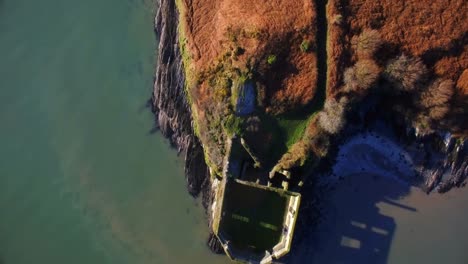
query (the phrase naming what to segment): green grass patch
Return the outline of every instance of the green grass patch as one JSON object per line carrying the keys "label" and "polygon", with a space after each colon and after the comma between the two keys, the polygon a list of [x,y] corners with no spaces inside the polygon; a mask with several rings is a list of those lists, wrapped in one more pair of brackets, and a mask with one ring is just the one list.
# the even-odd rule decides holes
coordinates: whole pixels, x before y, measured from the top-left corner
{"label": "green grass patch", "polygon": [[304,53],[309,51],[311,46],[311,43],[307,40],[303,40],[300,46],[301,51],[304,52]]}
{"label": "green grass patch", "polygon": [[242,131],[243,125],[243,119],[234,115],[230,115],[226,117],[225,128],[225,129],[231,136],[234,135],[240,135],[240,137],[243,133],[243,129]]}
{"label": "green grass patch", "polygon": [[306,128],[310,119],[310,117],[305,119],[295,119],[281,118],[282,117],[278,118],[278,124],[280,128],[285,136],[285,143],[288,149],[295,143],[299,141],[302,137],[304,134]]}
{"label": "green grass patch", "polygon": [[267,62],[270,66],[271,65],[275,64],[277,60],[277,56],[272,54],[271,56],[270,54],[267,58]]}

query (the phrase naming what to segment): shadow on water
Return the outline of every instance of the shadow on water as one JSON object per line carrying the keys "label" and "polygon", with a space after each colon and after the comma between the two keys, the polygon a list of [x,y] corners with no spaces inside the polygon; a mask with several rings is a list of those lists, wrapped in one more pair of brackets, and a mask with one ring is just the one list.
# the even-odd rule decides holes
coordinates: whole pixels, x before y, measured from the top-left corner
{"label": "shadow on water", "polygon": [[158,133],[160,131],[159,126],[157,126],[156,124],[149,130],[148,135],[154,135]]}
{"label": "shadow on water", "polygon": [[[154,113],[152,97],[145,102],[145,103],[140,106],[138,110],[138,114],[141,114],[149,110],[150,111]],[[160,130],[159,126],[156,119],[155,119],[153,125],[153,127],[148,131],[148,135],[153,135],[159,132]],[[154,79],[153,82],[154,84]],[[153,117],[155,118],[157,117]]]}
{"label": "shadow on water", "polygon": [[[320,222],[315,229],[303,224],[299,220],[296,231],[297,237],[290,255],[285,259],[285,263],[326,263],[355,264],[367,263],[384,264],[388,262],[388,258],[393,238],[397,225],[394,218],[381,211],[384,207],[386,212],[391,211],[392,215],[407,211],[416,212],[415,208],[398,203],[397,200],[409,193],[410,186],[396,181],[379,176],[362,174],[363,175],[348,175],[346,179],[339,183],[336,189],[329,191],[329,197],[322,203],[323,209],[320,210],[322,214]],[[311,210],[307,208],[301,213],[310,214]],[[308,199],[307,194],[302,199]]]}
{"label": "shadow on water", "polygon": [[[379,175],[366,173],[355,168],[358,164],[349,163],[348,168],[344,174],[345,178],[337,184],[335,190],[330,190],[314,186],[305,186],[302,192],[302,197],[300,213],[296,224],[295,235],[290,253],[281,260],[282,263],[307,263],[374,264],[383,264],[387,263],[397,225],[394,215],[404,212],[416,212],[415,208],[396,202],[408,194],[411,186]],[[316,0],[317,18],[317,36],[318,86],[326,87],[327,58],[326,47],[327,27],[326,8],[327,0]]]}

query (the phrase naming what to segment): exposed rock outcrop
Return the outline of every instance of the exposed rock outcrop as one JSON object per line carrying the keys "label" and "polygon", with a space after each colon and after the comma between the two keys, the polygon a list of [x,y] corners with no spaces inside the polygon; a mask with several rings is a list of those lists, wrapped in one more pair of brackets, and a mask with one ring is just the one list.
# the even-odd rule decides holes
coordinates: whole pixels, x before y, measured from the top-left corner
{"label": "exposed rock outcrop", "polygon": [[224,250],[221,244],[217,238],[214,234],[210,234],[209,239],[208,237],[207,245],[211,250],[213,252],[217,254],[221,254],[224,253]]}
{"label": "exposed rock outcrop", "polygon": [[468,175],[468,141],[462,137],[456,137],[448,133],[439,132],[428,135],[419,135],[412,127],[406,127],[406,135],[402,135],[404,140],[407,144],[413,150],[411,154],[416,162],[415,165],[417,170],[423,181],[420,187],[428,193],[435,191],[442,193],[449,191],[453,188],[459,188],[465,186]]}
{"label": "exposed rock outcrop", "polygon": [[408,122],[403,116],[395,112],[388,112],[386,107],[380,107],[379,104],[385,103],[383,98],[376,96],[366,98],[366,104],[361,104],[359,109],[354,117],[348,119],[351,126],[347,128],[347,133],[351,135],[358,132],[364,127],[367,130],[372,130],[378,128],[377,132],[385,134],[394,139],[395,143],[399,144],[407,151],[416,174],[416,181],[410,183],[422,188],[427,193],[434,191],[444,193],[454,188],[464,187],[468,178],[468,142],[466,136],[458,134],[452,134],[448,131],[440,130],[436,130],[428,133],[424,133],[415,128],[412,122]]}
{"label": "exposed rock outcrop", "polygon": [[448,176],[444,178],[446,179],[441,179],[440,183],[436,188],[439,193],[444,193],[455,187],[461,187],[466,184],[465,180],[467,179],[468,175],[468,143],[464,140],[457,140],[451,137],[448,137],[441,151],[444,154],[443,157],[444,162],[440,169]]}
{"label": "exposed rock outcrop", "polygon": [[[155,32],[159,38],[158,57],[152,101],[152,108],[156,118],[156,124],[163,135],[169,139],[171,143],[179,152],[184,154],[185,162],[185,172],[187,183],[187,187],[190,194],[196,198],[201,192],[203,196],[203,205],[208,211],[213,200],[212,196],[209,171],[204,159],[203,149],[198,139],[194,134],[190,107],[184,89],[185,81],[181,56],[179,48],[177,31],[178,23],[178,13],[175,4],[175,0],[160,0],[159,7],[155,21]],[[219,242],[214,234],[210,234],[207,243],[211,250],[215,253],[222,253],[223,251]]]}
{"label": "exposed rock outcrop", "polygon": [[179,153],[184,153],[185,157],[185,172],[188,186],[188,190],[192,196],[198,196],[202,190],[202,186],[207,179],[207,167],[204,160],[203,150],[198,139],[194,134],[192,126],[192,121],[190,107],[186,98],[184,88],[184,78],[183,67],[178,42],[177,28],[178,26],[178,15],[174,0],[160,0],[160,4],[155,21],[155,32],[159,38],[158,57],[152,101],[157,124],[162,134],[169,139],[172,145],[177,149]]}

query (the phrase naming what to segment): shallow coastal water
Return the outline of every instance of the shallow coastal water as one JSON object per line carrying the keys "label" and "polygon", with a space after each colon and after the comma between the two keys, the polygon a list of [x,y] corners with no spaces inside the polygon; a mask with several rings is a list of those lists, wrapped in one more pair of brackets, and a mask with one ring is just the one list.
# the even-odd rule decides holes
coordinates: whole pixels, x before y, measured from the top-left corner
{"label": "shallow coastal water", "polygon": [[404,149],[384,137],[364,134],[349,140],[340,150],[337,163],[333,170],[334,175],[343,180],[337,181],[329,181],[326,185],[334,187],[329,192],[329,196],[324,198],[323,208],[323,217],[319,226],[304,239],[295,252],[292,263],[324,263],[385,263],[390,264],[423,263],[429,264],[446,263],[463,264],[468,262],[468,192],[467,188],[455,189],[443,195],[436,193],[427,194],[411,184],[412,171],[411,160]]}
{"label": "shallow coastal water", "polygon": [[[74,264],[205,263],[209,264],[228,263],[226,257],[212,255],[204,245],[208,230],[201,205],[186,193],[182,161],[159,134],[150,134],[154,119],[144,104],[151,93],[156,44],[152,29],[154,2],[150,0],[84,0],[80,1],[62,0],[0,0],[0,264]],[[461,189],[442,196],[436,194],[429,196],[410,186],[383,176],[366,173],[351,175],[339,184],[326,203],[327,213],[319,232],[312,234],[313,242],[302,247],[293,261],[297,263],[468,263],[468,189]]]}
{"label": "shallow coastal water", "polygon": [[187,194],[183,172],[183,162],[159,134],[150,134],[153,124],[152,114],[144,105],[151,94],[155,57],[156,41],[152,28],[155,2],[147,0],[84,0],[80,1],[62,0],[0,0],[0,264],[48,264],[189,263],[196,259],[200,263],[226,263],[225,258],[211,254],[205,245],[208,230],[201,205]]}
{"label": "shallow coastal water", "polygon": [[[317,245],[311,247],[302,259],[309,259],[314,263],[386,263],[390,264],[409,263],[468,263],[468,252],[466,251],[468,243],[468,215],[465,209],[468,202],[468,197],[466,189],[454,190],[446,195],[432,194],[428,196],[418,188],[409,188],[397,182],[381,176],[368,174],[360,174],[343,180],[333,193],[327,204],[326,216],[320,230],[312,236]],[[297,263],[303,263],[300,259]]]}

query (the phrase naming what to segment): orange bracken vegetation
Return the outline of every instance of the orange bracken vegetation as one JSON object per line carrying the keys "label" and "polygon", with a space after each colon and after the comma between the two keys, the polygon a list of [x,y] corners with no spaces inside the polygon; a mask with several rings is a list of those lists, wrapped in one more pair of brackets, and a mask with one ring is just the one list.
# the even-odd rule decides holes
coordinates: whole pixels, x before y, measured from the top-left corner
{"label": "orange bracken vegetation", "polygon": [[468,96],[468,69],[465,69],[462,74],[458,80],[457,84],[457,88],[461,91],[461,93],[467,96]]}
{"label": "orange bracken vegetation", "polygon": [[[340,23],[329,25],[329,62],[333,63],[329,67],[328,94],[335,94],[341,85],[344,68],[354,64],[356,57],[350,46],[352,37],[359,34],[363,29],[375,29],[379,31],[385,44],[377,53],[376,57],[382,65],[389,59],[393,58],[402,53],[415,57],[420,57],[427,67],[439,77],[452,80],[456,83],[463,83],[462,74],[468,67],[468,2],[464,0],[434,0],[430,1],[410,0],[402,1],[384,0],[380,1],[346,0],[329,0],[327,13],[329,18],[340,17]],[[459,87],[461,94],[466,94],[467,90]]]}
{"label": "orange bracken vegetation", "polygon": [[[249,0],[180,0],[187,12],[180,18],[184,30],[183,35],[187,38],[186,47],[191,57],[195,76],[202,74],[212,68],[223,55],[230,49],[242,50],[236,56],[235,60],[228,61],[232,67],[241,71],[253,66],[256,74],[255,78],[263,89],[265,107],[273,113],[284,112],[306,104],[311,101],[315,94],[316,78],[316,56],[313,50],[315,39],[315,7],[313,1],[305,0],[290,1],[286,0],[253,1]],[[214,88],[209,85],[203,83],[192,89],[202,89],[197,92],[197,103],[199,108],[204,108],[201,98],[210,99],[209,90]],[[306,52],[301,49],[301,44],[305,41],[311,44],[312,49]],[[276,56],[277,60],[272,66],[267,63],[267,58],[272,55]]]}

